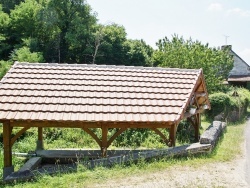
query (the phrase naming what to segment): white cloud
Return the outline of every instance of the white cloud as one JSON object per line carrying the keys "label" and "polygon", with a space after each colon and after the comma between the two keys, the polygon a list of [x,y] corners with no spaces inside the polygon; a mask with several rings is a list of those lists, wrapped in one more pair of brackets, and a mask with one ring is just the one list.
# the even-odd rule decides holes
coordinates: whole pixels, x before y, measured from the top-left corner
{"label": "white cloud", "polygon": [[233,8],[235,9],[230,9],[227,11],[229,15],[230,14],[239,15],[239,16],[244,17],[250,17],[250,11],[249,10],[245,10],[238,8]]}
{"label": "white cloud", "polygon": [[250,48],[247,48],[245,49],[239,53],[239,56],[245,61],[249,64],[250,64]]}
{"label": "white cloud", "polygon": [[217,3],[213,3],[209,5],[208,10],[211,11],[219,11],[223,10],[223,8],[221,4]]}

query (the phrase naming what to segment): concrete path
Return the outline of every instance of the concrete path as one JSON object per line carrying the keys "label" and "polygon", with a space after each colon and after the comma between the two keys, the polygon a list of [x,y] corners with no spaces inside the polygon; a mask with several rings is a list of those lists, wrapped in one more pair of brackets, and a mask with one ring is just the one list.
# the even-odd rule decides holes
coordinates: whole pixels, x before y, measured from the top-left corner
{"label": "concrete path", "polygon": [[246,164],[245,169],[246,177],[246,181],[248,184],[250,188],[250,117],[247,121],[247,125],[245,133],[246,141]]}

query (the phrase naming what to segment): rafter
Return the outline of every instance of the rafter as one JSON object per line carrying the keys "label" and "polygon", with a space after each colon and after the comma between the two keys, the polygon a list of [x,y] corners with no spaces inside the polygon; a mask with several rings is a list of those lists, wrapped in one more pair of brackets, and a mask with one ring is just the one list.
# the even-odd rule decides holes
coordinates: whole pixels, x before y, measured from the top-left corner
{"label": "rafter", "polygon": [[30,127],[25,127],[19,131],[12,139],[11,137],[11,148],[15,142],[26,130],[30,129]]}
{"label": "rafter", "polygon": [[92,136],[92,137],[97,143],[100,147],[102,146],[101,141],[96,135],[97,134],[92,133],[94,132],[92,131],[88,128],[82,128],[83,130],[91,136]]}

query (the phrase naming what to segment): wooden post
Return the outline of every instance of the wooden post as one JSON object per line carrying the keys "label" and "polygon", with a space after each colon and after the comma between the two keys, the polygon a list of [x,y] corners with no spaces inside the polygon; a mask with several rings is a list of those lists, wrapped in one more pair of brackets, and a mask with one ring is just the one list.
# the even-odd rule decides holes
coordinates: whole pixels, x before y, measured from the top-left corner
{"label": "wooden post", "polygon": [[175,147],[176,141],[176,129],[177,125],[175,124],[173,124],[170,129],[170,136],[169,134],[170,138],[169,136],[170,143],[169,146],[174,147]]}
{"label": "wooden post", "polygon": [[43,150],[44,149],[43,142],[43,128],[42,127],[38,127],[38,138],[37,143],[36,150]]}
{"label": "wooden post", "polygon": [[106,126],[102,126],[102,136],[101,147],[102,157],[106,157],[107,155],[108,138],[107,140],[108,133],[108,128]]}
{"label": "wooden post", "polygon": [[13,172],[14,172],[14,167],[12,165],[12,157],[11,140],[11,136],[12,128],[9,121],[3,123],[3,138],[4,156],[4,164],[3,175],[3,179],[4,179]]}
{"label": "wooden post", "polygon": [[200,137],[199,130],[201,123],[200,113],[198,113],[197,115],[196,113],[195,122],[195,127],[194,125],[195,133],[195,140],[196,142],[199,141],[199,135]]}

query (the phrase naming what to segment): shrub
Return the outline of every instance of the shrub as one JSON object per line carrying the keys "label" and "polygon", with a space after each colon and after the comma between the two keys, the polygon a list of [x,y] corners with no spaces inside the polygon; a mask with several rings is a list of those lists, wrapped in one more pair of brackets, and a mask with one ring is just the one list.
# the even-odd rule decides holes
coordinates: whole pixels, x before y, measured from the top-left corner
{"label": "shrub", "polygon": [[113,144],[116,146],[121,147],[129,147],[127,146],[137,147],[141,146],[141,142],[142,143],[145,141],[149,134],[150,130],[146,129],[129,129],[125,131],[120,135],[116,138]]}
{"label": "shrub", "polygon": [[[228,120],[232,120],[233,119],[229,116],[237,116],[238,120],[241,116],[246,114],[248,106],[249,106],[250,102],[250,93],[247,89],[243,88],[234,88],[227,91],[229,92],[226,93],[220,93],[222,92],[211,94],[209,98],[211,105],[211,110],[206,112],[206,114],[205,114],[207,118],[212,119],[219,114],[224,113],[224,117]],[[235,120],[237,119],[233,118],[235,122]]]}
{"label": "shrub", "polygon": [[24,46],[24,47],[17,49],[14,50],[11,54],[11,58],[13,61],[30,62],[44,62],[44,60],[43,56],[41,52],[31,52],[29,48]]}
{"label": "shrub", "polygon": [[177,139],[177,141],[181,144],[189,143],[193,141],[194,141],[195,135],[194,137],[195,132],[194,127],[187,121],[181,121],[179,125],[178,126],[176,135]]}
{"label": "shrub", "polygon": [[212,118],[217,115],[223,112],[223,113],[227,114],[228,112],[228,108],[230,105],[230,96],[224,93],[218,92],[220,93],[215,93],[209,96],[209,98],[211,106],[211,110],[206,113],[206,114],[208,118]]}
{"label": "shrub", "polygon": [[3,77],[10,68],[12,64],[11,62],[5,61],[0,61],[0,79]]}

